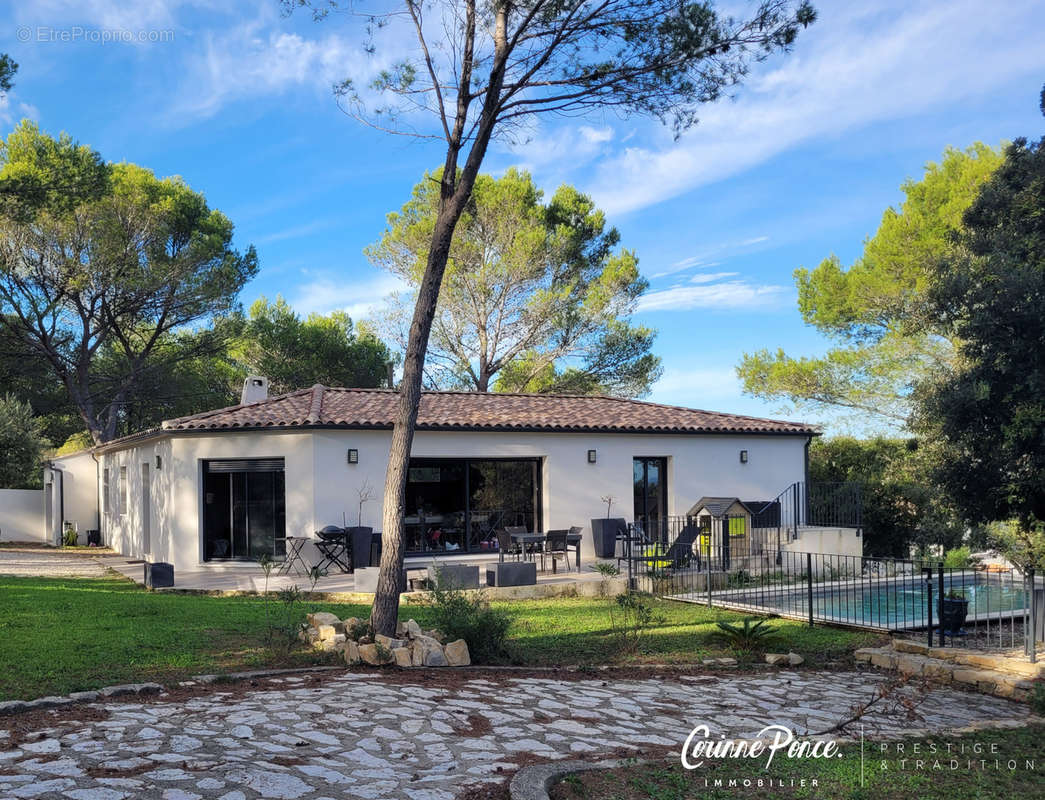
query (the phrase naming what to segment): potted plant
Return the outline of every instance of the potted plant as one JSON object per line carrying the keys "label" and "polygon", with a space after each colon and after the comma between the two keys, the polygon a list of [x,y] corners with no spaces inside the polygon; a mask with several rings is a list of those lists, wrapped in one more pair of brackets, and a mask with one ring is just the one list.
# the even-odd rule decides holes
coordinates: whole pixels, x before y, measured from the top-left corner
{"label": "potted plant", "polygon": [[616,552],[616,544],[618,532],[626,527],[626,521],[622,518],[611,518],[612,505],[616,499],[612,496],[602,496],[601,500],[607,505],[606,517],[601,519],[595,518],[591,519],[591,525],[595,554],[596,558],[608,559],[614,557]]}
{"label": "potted plant", "polygon": [[943,598],[941,604],[941,625],[946,632],[952,635],[958,635],[963,633],[962,628],[967,617],[969,601],[967,597],[961,592],[951,589]]}
{"label": "potted plant", "polygon": [[357,490],[358,501],[357,514],[357,525],[346,529],[351,543],[353,569],[370,567],[370,562],[373,528],[362,524],[363,507],[373,496],[373,487],[369,484],[369,480],[365,478],[362,484]]}

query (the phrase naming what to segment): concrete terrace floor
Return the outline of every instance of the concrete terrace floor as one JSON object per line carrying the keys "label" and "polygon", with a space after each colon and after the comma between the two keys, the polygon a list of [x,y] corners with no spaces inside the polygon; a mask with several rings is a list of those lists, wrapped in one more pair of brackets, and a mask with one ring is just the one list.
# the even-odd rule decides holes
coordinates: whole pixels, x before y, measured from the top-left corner
{"label": "concrete terrace floor", "polygon": [[[256,563],[242,562],[238,563],[211,563],[192,570],[176,570],[174,590],[190,590],[244,592],[260,592],[266,589],[265,575]],[[580,583],[590,583],[593,587],[605,577],[590,569],[591,564],[582,563],[580,572],[574,571],[553,573],[549,570],[545,572],[538,571],[538,586],[567,586]],[[355,575],[332,571],[316,583],[315,591],[327,593],[356,593]],[[143,583],[144,571],[142,562],[119,558],[105,559],[105,565],[139,583]],[[273,591],[293,586],[305,589],[311,584],[308,576],[300,574],[277,575],[274,569],[267,582],[268,591]],[[407,559],[408,577],[421,577],[434,560]],[[467,561],[463,559],[444,559],[441,563],[455,564],[466,563],[479,566],[480,585],[485,585],[486,567],[494,561]]]}

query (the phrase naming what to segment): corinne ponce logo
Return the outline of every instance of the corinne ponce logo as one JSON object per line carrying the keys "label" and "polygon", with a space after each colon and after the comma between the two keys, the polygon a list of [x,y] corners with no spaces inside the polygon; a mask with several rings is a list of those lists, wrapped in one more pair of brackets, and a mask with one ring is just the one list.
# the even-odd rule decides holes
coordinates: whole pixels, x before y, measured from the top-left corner
{"label": "corinne ponce logo", "polygon": [[695,727],[686,739],[681,755],[681,763],[686,770],[693,770],[702,766],[705,759],[765,759],[764,769],[768,770],[777,754],[783,751],[788,759],[813,759],[840,758],[844,755],[839,752],[835,740],[798,739],[791,729],[783,725],[771,724],[761,729],[754,739],[729,739],[721,736],[716,739],[711,738],[709,726],[702,724]]}

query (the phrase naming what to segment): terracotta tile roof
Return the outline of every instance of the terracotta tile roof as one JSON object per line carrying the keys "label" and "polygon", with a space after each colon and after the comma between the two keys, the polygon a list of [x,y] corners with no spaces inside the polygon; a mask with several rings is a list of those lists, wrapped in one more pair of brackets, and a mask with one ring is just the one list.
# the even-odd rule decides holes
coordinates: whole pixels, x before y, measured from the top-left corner
{"label": "terracotta tile roof", "polygon": [[[619,398],[587,396],[477,393],[473,392],[424,392],[417,421],[419,430],[476,430],[565,432],[744,433],[810,435],[818,430],[808,424],[713,412]],[[393,390],[329,388],[318,385],[253,404],[230,407],[163,422],[163,431],[229,430],[318,427],[326,428],[386,429],[391,427],[398,396]]]}

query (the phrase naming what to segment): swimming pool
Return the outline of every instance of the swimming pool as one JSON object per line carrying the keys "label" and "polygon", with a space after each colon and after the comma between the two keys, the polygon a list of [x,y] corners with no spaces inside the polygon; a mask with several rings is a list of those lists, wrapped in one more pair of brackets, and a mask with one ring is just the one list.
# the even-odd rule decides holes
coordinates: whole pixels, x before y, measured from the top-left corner
{"label": "swimming pool", "polygon": [[[891,577],[879,577],[812,583],[812,614],[815,620],[840,623],[882,630],[893,630],[925,627],[927,623],[926,601],[928,592],[924,578],[908,574]],[[1024,591],[1019,579],[1008,573],[998,576],[968,571],[955,571],[943,577],[943,592],[957,591],[969,600],[967,621],[1008,618],[1024,609]],[[810,595],[808,585],[803,580],[793,582],[712,590],[712,601],[717,604],[805,618],[810,612]],[[934,574],[932,583],[933,621],[938,622],[938,578]],[[675,598],[699,602],[707,600],[707,593],[693,592]]]}

